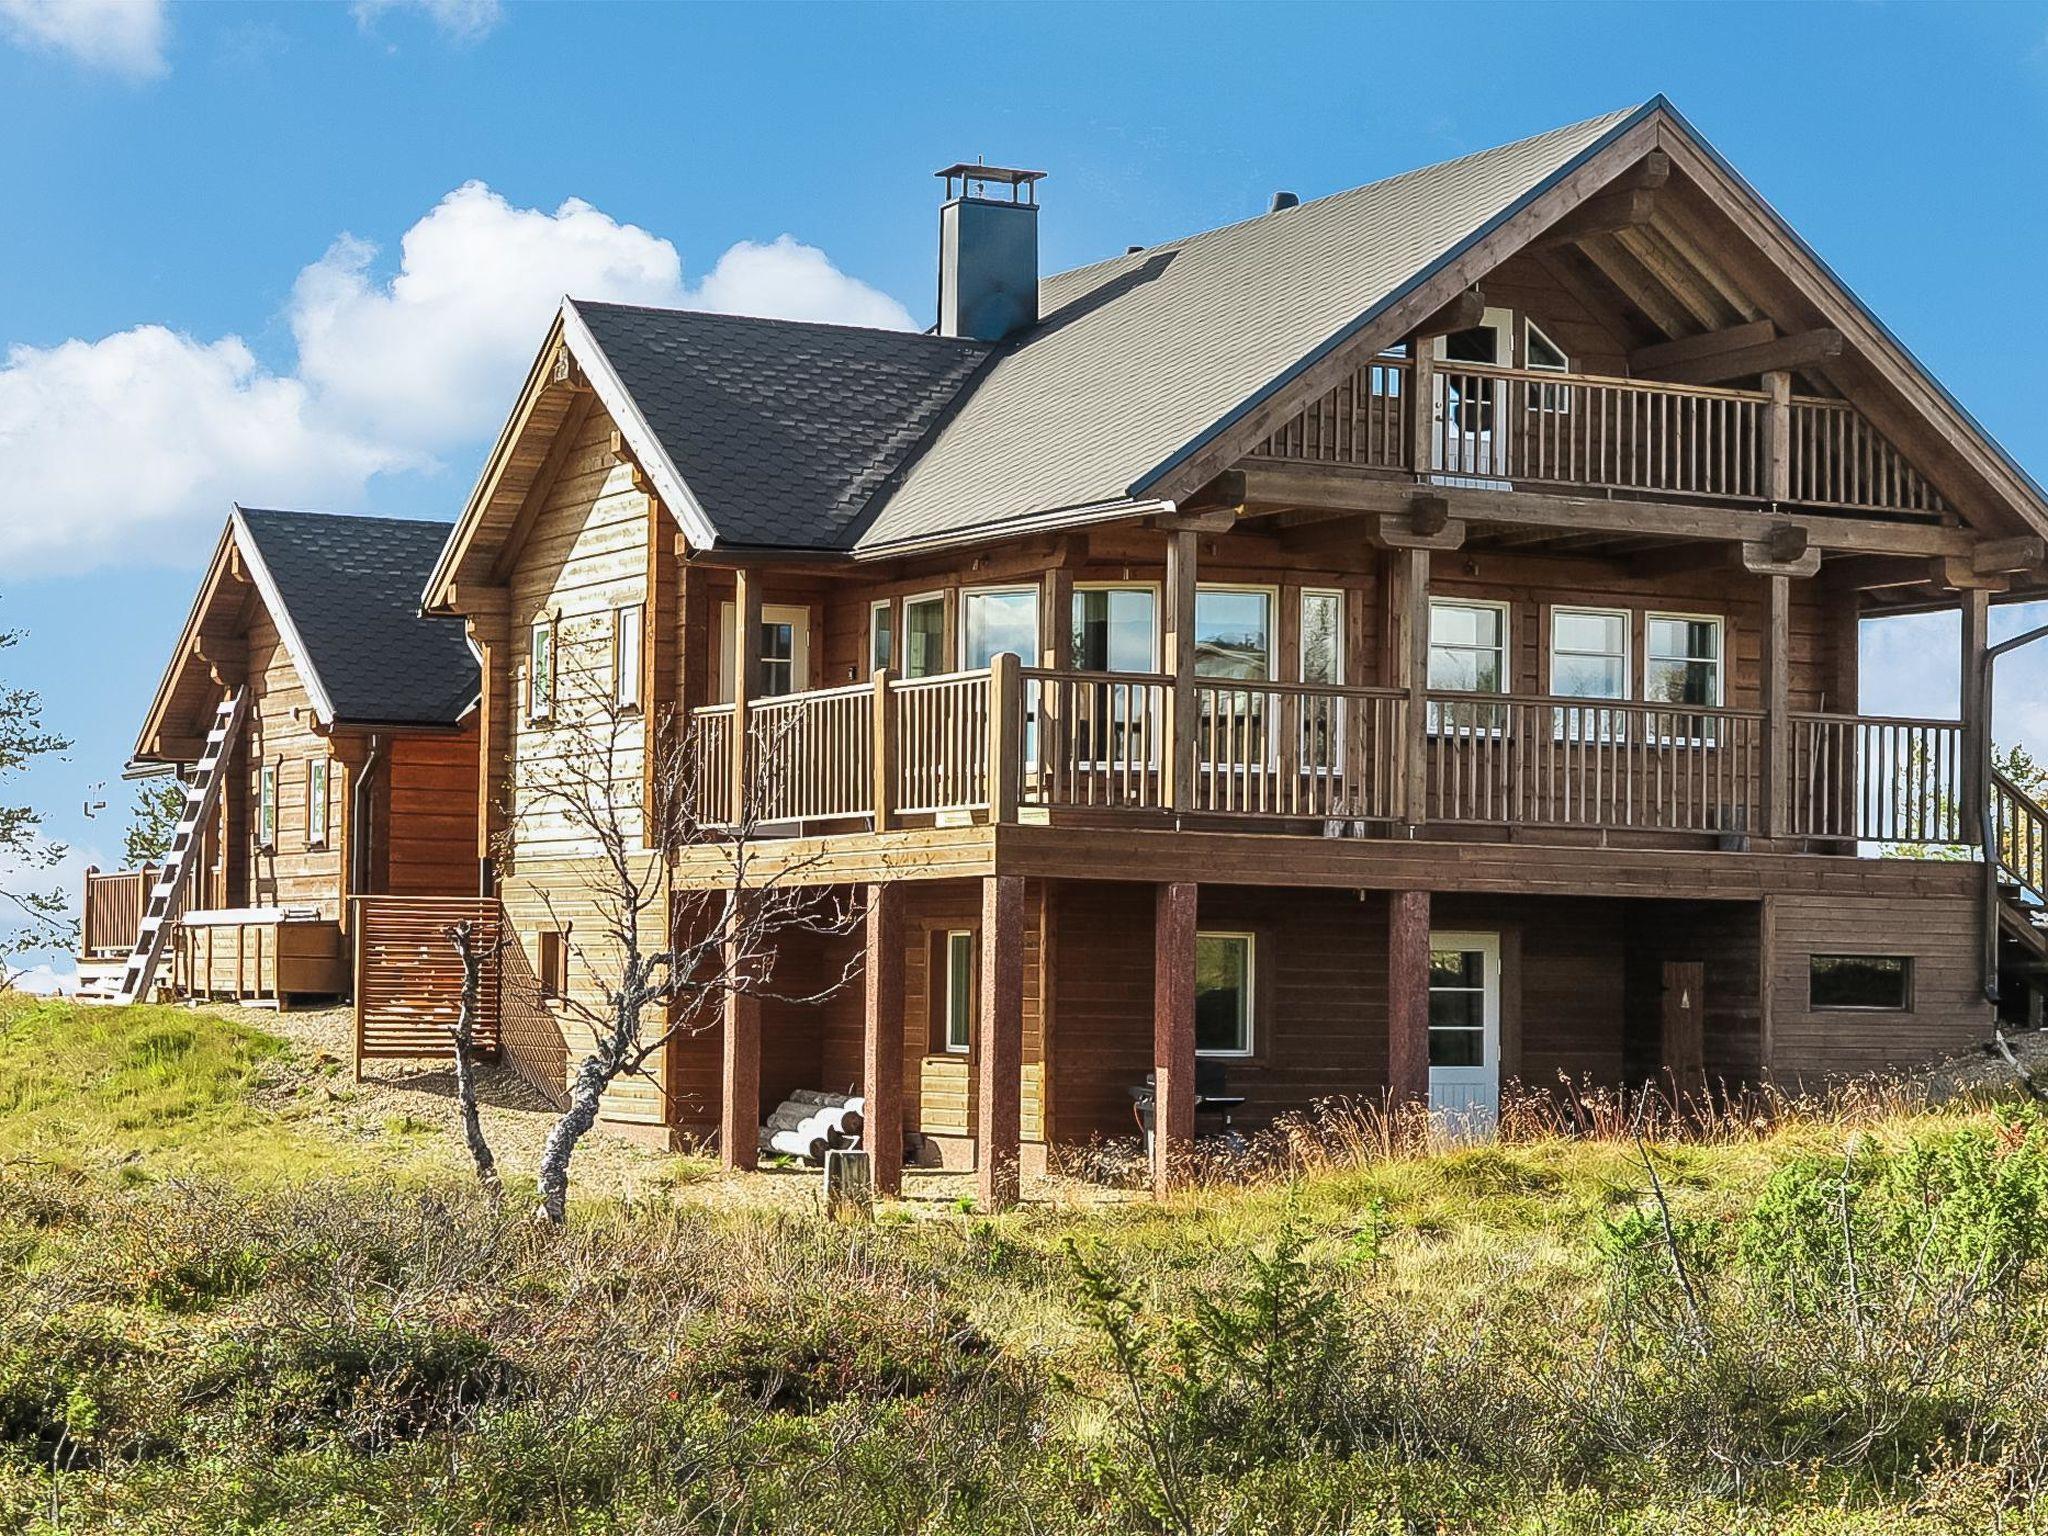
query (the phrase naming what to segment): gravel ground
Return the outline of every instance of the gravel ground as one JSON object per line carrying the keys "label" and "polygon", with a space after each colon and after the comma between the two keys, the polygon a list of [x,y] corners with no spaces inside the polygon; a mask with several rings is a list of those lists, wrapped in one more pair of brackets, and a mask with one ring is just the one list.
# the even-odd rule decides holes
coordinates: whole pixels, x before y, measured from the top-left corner
{"label": "gravel ground", "polygon": [[1961,1054],[1928,1069],[1923,1075],[1931,1099],[1937,1103],[1968,1097],[2011,1097],[2025,1094],[2028,1086],[2022,1077],[2029,1078],[2041,1096],[2048,1096],[2048,1030],[2014,1030],[2006,1033],[2005,1040],[2018,1064],[2018,1071],[1988,1042],[1978,1051]]}

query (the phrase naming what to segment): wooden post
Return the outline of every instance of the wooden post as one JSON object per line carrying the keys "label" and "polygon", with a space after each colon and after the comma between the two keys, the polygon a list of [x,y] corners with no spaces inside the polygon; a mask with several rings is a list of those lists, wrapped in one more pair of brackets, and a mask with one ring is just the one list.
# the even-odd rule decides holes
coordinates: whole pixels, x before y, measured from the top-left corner
{"label": "wooden post", "polygon": [[[364,1014],[364,981],[366,961],[366,945],[363,916],[359,909],[353,926],[351,991],[353,1008],[352,1080],[359,1083],[363,1080],[363,1057],[365,1021]],[[362,898],[356,898],[354,904],[360,908]]]}
{"label": "wooden post", "polygon": [[[456,595],[464,613],[467,633],[480,658],[480,689],[477,802],[477,857],[479,861],[479,886],[501,832],[505,829],[510,785],[511,745],[517,706],[512,685],[513,652],[509,588],[461,588]],[[227,794],[222,795],[224,827]]]}
{"label": "wooden post", "polygon": [[1428,1061],[1429,987],[1431,894],[1425,890],[1395,891],[1389,895],[1388,960],[1388,1086],[1390,1106],[1396,1110],[1414,1102],[1428,1103]]}
{"label": "wooden post", "polygon": [[902,900],[896,885],[878,882],[866,887],[862,1088],[866,1129],[862,1141],[870,1156],[874,1193],[885,1199],[900,1194],[903,1150],[903,1082],[905,1049],[903,993],[904,971]]}
{"label": "wooden post", "polygon": [[1155,894],[1153,1059],[1155,1077],[1153,1173],[1154,1194],[1164,1197],[1172,1185],[1175,1159],[1192,1147],[1195,1128],[1195,988],[1198,888],[1194,883],[1158,884]]}
{"label": "wooden post", "polygon": [[737,828],[747,821],[752,787],[747,776],[751,759],[748,709],[760,686],[761,587],[755,573],[742,566],[736,570],[733,640],[732,644],[733,710],[731,733],[732,769],[731,773],[732,821]]}
{"label": "wooden post", "polygon": [[[1063,675],[1071,670],[1074,611],[1073,576],[1065,564],[1046,570],[1041,587],[1037,668]],[[1061,777],[1068,762],[1073,729],[1060,683],[1048,681],[1036,684],[1036,723],[1039,745],[1035,755],[1040,797]],[[1071,559],[1070,546],[1062,557]]]}
{"label": "wooden post", "polygon": [[1413,365],[1411,380],[1407,450],[1408,466],[1417,476],[1427,476],[1434,467],[1434,448],[1435,398],[1433,338],[1418,336],[1412,339]]}
{"label": "wooden post", "polygon": [[988,782],[989,820],[991,824],[1015,823],[1021,789],[1023,744],[1022,716],[1024,705],[1019,658],[1012,653],[1002,651],[991,659],[988,694],[989,728]]}
{"label": "wooden post", "polygon": [[1023,879],[1015,876],[984,876],[981,940],[979,1039],[976,1043],[978,1075],[977,1182],[979,1201],[987,1211],[1003,1211],[1017,1201],[1020,1190],[1023,961]]}
{"label": "wooden post", "polygon": [[1791,499],[1790,401],[1791,375],[1783,370],[1763,374],[1762,382],[1767,398],[1764,408],[1765,428],[1763,439],[1764,461],[1763,476],[1766,499],[1773,504],[1783,504]]}
{"label": "wooden post", "polygon": [[[1401,769],[1403,817],[1408,836],[1415,836],[1427,818],[1427,687],[1430,624],[1428,586],[1431,554],[1426,549],[1412,548],[1403,552],[1399,630],[1400,647],[1397,662],[1406,692]],[[1512,635],[1505,639],[1512,655]]]}
{"label": "wooden post", "polygon": [[1765,576],[1767,598],[1762,648],[1763,759],[1765,811],[1765,836],[1775,842],[1789,837],[1792,820],[1792,745],[1789,713],[1790,577],[1780,574]]}
{"label": "wooden post", "polygon": [[1194,809],[1198,712],[1195,696],[1195,618],[1198,554],[1197,534],[1186,529],[1167,532],[1162,624],[1162,658],[1172,680],[1167,702],[1164,804],[1174,812]]}
{"label": "wooden post", "polygon": [[1989,711],[1983,685],[1982,659],[1989,646],[1988,622],[1990,590],[1980,587],[1960,592],[1960,675],[1959,710],[1962,760],[1958,777],[1959,836],[1966,842],[1975,841],[1980,834],[1987,790],[1986,765],[1993,745],[1984,738]]}
{"label": "wooden post", "polygon": [[870,751],[872,829],[877,832],[888,831],[894,820],[894,800],[897,765],[896,703],[890,668],[876,669],[873,678]]}
{"label": "wooden post", "polygon": [[[721,1164],[729,1171],[751,1171],[757,1166],[760,1119],[760,999],[729,987],[724,996],[720,1120]],[[725,960],[729,978],[737,978],[737,944],[728,939]]]}

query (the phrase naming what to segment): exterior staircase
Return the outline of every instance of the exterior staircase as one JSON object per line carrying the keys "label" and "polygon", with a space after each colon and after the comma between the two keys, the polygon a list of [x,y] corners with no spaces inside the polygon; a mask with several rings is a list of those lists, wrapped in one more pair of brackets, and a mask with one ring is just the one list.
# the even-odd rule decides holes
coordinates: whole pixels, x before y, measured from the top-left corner
{"label": "exterior staircase", "polygon": [[2012,1023],[2042,1026],[2048,1013],[2048,810],[2005,775],[1993,772],[1990,792],[1992,831],[1999,851],[1998,890],[2000,899],[1998,952],[2002,1011]]}
{"label": "exterior staircase", "polygon": [[140,923],[137,940],[119,981],[96,993],[82,993],[81,998],[123,1005],[146,999],[168,946],[180,911],[188,873],[203,841],[199,832],[218,805],[225,768],[248,713],[249,700],[246,686],[232,690],[218,706],[201,755],[188,782],[184,806]]}

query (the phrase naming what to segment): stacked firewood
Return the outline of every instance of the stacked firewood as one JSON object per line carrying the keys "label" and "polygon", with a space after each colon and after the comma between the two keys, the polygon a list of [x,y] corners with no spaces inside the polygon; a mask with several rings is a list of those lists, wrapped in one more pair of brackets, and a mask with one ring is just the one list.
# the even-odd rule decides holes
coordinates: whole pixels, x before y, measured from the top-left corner
{"label": "stacked firewood", "polygon": [[759,1150],[762,1154],[798,1157],[812,1164],[822,1164],[827,1150],[859,1147],[865,1123],[863,1097],[797,1089],[777,1107],[760,1129]]}

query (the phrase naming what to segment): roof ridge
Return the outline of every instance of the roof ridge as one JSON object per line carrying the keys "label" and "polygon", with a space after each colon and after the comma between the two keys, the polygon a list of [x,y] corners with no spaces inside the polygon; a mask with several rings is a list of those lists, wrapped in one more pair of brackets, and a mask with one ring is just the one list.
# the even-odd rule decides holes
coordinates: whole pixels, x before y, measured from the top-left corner
{"label": "roof ridge", "polygon": [[945,336],[931,330],[909,330],[880,326],[866,326],[842,322],[807,320],[788,317],[756,315],[681,306],[645,305],[602,300],[584,300],[569,294],[568,300],[580,310],[603,309],[678,317],[690,317],[768,326],[799,328],[814,331],[848,332],[864,336],[898,337],[968,347],[989,347],[996,344],[974,338]]}
{"label": "roof ridge", "polygon": [[420,518],[389,514],[335,512],[317,509],[244,506],[237,506],[245,516],[250,515],[336,522],[375,523],[438,529],[445,532],[455,526],[451,520],[436,518]]}

